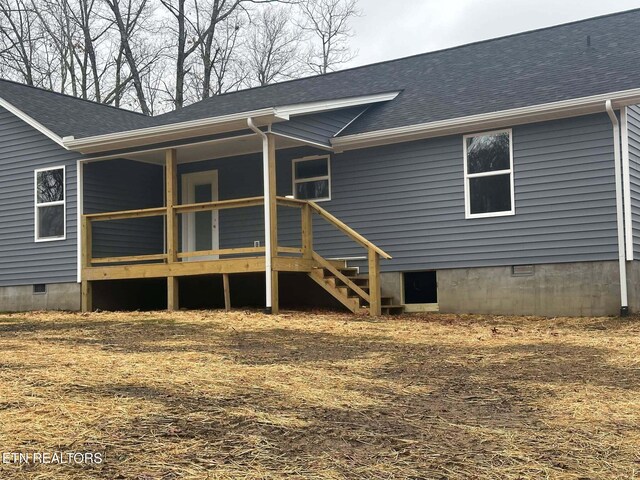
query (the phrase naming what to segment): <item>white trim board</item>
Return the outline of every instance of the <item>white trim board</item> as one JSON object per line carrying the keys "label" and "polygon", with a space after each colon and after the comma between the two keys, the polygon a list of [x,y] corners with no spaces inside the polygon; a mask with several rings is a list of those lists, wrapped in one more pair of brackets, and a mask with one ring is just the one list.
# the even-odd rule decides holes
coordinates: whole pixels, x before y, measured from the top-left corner
{"label": "white trim board", "polygon": [[[492,131],[463,135],[463,158],[465,214],[465,219],[474,219],[508,216],[515,215],[514,159],[513,146],[513,135],[512,128]],[[509,153],[510,157],[509,162],[510,168],[505,170],[490,171],[486,172],[472,174],[468,173],[468,154],[467,139],[477,137],[493,135],[507,133],[509,136]],[[470,179],[477,178],[487,177],[510,174],[510,191],[511,209],[507,211],[500,211],[484,213],[471,214]]]}
{"label": "white trim board", "polygon": [[264,126],[283,121],[289,120],[290,116],[315,113],[392,100],[401,92],[396,91],[378,94],[315,102],[311,102],[273,107],[241,112],[215,117],[211,117],[100,135],[77,139],[70,137],[64,137],[64,145],[69,149],[83,153],[95,153],[107,150],[112,150],[138,146],[207,134],[238,130],[244,128],[248,118],[252,118],[257,126]]}
{"label": "white trim board", "polygon": [[[195,186],[202,185],[211,184],[211,202],[219,201],[219,178],[218,169],[212,169],[186,173],[181,174],[181,204],[195,204]],[[184,213],[182,219],[182,252],[191,252],[196,251],[196,212]],[[219,214],[219,210],[211,210],[212,231],[212,246],[207,250],[215,250],[219,249],[220,241]],[[182,260],[184,261],[196,261],[203,260],[218,259],[220,255],[211,255],[207,256],[189,257]]]}
{"label": "white trim board", "polygon": [[77,257],[77,282],[81,284],[82,276],[82,219],[84,211],[83,204],[84,199],[83,196],[84,181],[83,176],[83,164],[82,160],[76,160],[76,225]]}
{"label": "white trim board", "polygon": [[343,136],[334,138],[331,142],[336,152],[341,152],[347,150],[397,143],[481,130],[499,129],[523,124],[605,112],[605,102],[610,99],[615,108],[636,104],[640,104],[640,88],[583,97],[544,104],[535,105],[437,121]]}
{"label": "white trim board", "polygon": [[62,138],[47,128],[0,96],[0,106],[4,108],[24,122],[49,138],[59,145],[66,149]]}
{"label": "white trim board", "polygon": [[625,236],[626,256],[626,260],[630,261],[634,260],[631,199],[630,174],[630,157],[627,106],[621,108],[620,114],[621,120],[621,135],[622,167],[623,199]]}
{"label": "white trim board", "polygon": [[[173,146],[169,146],[146,148],[137,149],[113,154],[92,156],[94,155],[89,155],[82,161],[86,163],[115,159],[125,159],[158,165],[164,165],[164,152],[171,148],[178,149],[207,144],[212,145],[239,140],[244,140],[257,137],[254,133],[240,135],[206,140],[195,141]],[[163,154],[157,162],[150,161],[134,158],[137,155],[142,154],[153,153],[156,152],[162,152]],[[251,153],[262,152],[261,148],[251,152]],[[215,159],[223,157],[212,156],[210,159]],[[185,163],[178,159],[178,164]],[[235,154],[230,156],[236,156]]]}
{"label": "white trim board", "polygon": [[238,130],[246,128],[246,117],[255,118],[259,126],[265,126],[273,122],[283,120],[276,118],[274,108],[267,108],[253,111],[237,113],[216,117],[210,117],[201,119],[124,131],[77,139],[70,137],[65,137],[64,143],[67,148],[82,153],[97,153],[103,151],[130,148],[156,143],[173,141],[179,139]]}
{"label": "white trim board", "polygon": [[[67,236],[67,206],[66,165],[59,165],[50,167],[40,168],[33,170],[34,174],[34,243],[41,243],[66,240]],[[38,172],[51,171],[53,170],[63,170],[63,200],[59,201],[40,203],[38,203]],[[49,206],[63,206],[63,235],[58,237],[49,237],[39,238],[39,208]]]}
{"label": "white trim board", "polygon": [[[321,202],[330,201],[332,192],[331,185],[331,160],[330,155],[316,155],[293,159],[292,160],[292,196],[296,199],[296,184],[301,183],[305,183],[317,181],[322,181],[326,180],[328,184],[328,197],[313,199],[306,199],[317,203]],[[296,164],[314,160],[320,160],[325,158],[327,162],[327,175],[297,179],[296,176]]]}
{"label": "white trim board", "polygon": [[394,99],[400,94],[399,90],[390,92],[368,95],[327,100],[323,101],[288,105],[277,107],[275,109],[276,115],[281,118],[289,118],[290,116],[314,113],[318,113],[374,103],[386,102]]}

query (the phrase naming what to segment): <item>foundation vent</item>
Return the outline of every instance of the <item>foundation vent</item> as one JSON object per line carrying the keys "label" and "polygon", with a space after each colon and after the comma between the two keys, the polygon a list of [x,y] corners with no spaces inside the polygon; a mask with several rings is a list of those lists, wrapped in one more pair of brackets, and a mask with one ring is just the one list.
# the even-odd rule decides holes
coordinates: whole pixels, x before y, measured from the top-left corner
{"label": "foundation vent", "polygon": [[535,272],[534,266],[532,265],[519,265],[517,266],[512,266],[512,276],[533,276]]}

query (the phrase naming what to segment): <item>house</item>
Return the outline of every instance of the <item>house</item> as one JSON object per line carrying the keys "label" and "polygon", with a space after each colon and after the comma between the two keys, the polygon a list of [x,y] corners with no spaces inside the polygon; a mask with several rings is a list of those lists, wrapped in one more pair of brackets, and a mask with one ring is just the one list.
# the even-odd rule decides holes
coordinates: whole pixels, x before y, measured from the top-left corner
{"label": "house", "polygon": [[6,81],[0,83],[0,310],[190,307],[260,305],[277,312],[280,305],[333,301],[355,312],[365,307],[373,314],[405,310],[506,314],[571,315],[611,315],[640,309],[640,106],[640,10],[634,10],[343,71],[217,96],[167,114],[152,117]]}

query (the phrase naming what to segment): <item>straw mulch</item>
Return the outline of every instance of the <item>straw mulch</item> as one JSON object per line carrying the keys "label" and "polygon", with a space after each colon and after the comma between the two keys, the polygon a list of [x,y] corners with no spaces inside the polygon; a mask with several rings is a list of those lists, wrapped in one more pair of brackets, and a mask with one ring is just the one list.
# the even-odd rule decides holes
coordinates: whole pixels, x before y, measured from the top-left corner
{"label": "straw mulch", "polygon": [[640,477],[640,319],[550,319],[437,315],[376,319],[335,314],[290,313],[273,317],[254,312],[157,312],[76,314],[48,313],[0,315],[0,452],[103,452],[106,460],[100,465],[0,464],[1,479],[179,479],[183,478],[426,479],[542,479],[628,479]]}

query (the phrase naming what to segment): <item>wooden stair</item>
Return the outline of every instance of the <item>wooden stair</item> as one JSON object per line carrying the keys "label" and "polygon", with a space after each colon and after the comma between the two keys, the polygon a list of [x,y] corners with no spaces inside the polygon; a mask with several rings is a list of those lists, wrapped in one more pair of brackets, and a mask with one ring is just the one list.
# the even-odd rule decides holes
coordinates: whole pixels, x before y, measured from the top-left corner
{"label": "wooden stair", "polygon": [[[313,258],[318,265],[307,275],[353,313],[369,313],[369,279],[367,275],[360,275],[357,268],[348,266],[346,261],[328,261],[313,251]],[[383,315],[395,315],[404,313],[404,305],[393,304],[393,297],[381,296],[381,309]]]}

